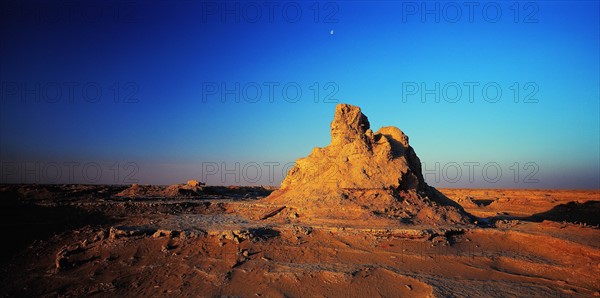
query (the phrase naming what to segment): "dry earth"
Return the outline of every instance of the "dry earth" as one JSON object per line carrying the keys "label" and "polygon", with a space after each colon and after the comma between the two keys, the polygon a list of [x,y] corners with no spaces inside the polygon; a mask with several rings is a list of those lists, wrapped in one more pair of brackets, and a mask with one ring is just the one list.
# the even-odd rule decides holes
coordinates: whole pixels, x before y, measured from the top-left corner
{"label": "dry earth", "polygon": [[[444,189],[440,191],[477,217],[478,224],[466,227],[410,225],[375,219],[362,220],[310,219],[294,208],[265,203],[264,199],[273,189],[245,187],[205,187],[194,194],[172,190],[172,196],[124,197],[118,194],[129,188],[121,186],[50,185],[0,185],[0,222],[3,233],[0,278],[1,296],[168,296],[323,297],[588,297],[599,296],[600,256],[600,191],[512,190],[482,190]],[[153,187],[161,191],[168,188]]]}

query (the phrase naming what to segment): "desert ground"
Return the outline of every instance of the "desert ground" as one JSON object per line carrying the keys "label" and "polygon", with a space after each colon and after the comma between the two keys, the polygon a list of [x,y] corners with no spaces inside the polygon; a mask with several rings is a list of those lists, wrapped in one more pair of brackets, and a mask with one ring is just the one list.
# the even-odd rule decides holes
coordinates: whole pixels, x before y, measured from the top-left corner
{"label": "desert ground", "polygon": [[384,220],[347,220],[307,219],[300,209],[266,203],[263,199],[275,189],[259,187],[204,187],[200,190],[189,191],[190,187],[75,185],[1,185],[0,218],[4,235],[0,287],[1,296],[147,296],[334,297],[590,297],[600,296],[600,191],[543,190],[441,189],[442,193],[459,204],[478,220],[473,226],[394,224]]}

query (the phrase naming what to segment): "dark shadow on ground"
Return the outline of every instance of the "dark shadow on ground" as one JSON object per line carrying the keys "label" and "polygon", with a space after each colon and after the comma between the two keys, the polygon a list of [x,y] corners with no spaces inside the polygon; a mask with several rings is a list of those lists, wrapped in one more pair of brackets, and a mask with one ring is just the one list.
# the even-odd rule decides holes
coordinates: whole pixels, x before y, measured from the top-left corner
{"label": "dark shadow on ground", "polygon": [[457,209],[473,223],[479,226],[484,227],[488,226],[487,222],[479,220],[477,217],[471,214],[464,209],[463,206],[448,197],[433,187],[429,187],[428,191],[430,200],[431,199],[439,204],[444,205],[451,206]]}
{"label": "dark shadow on ground", "polygon": [[466,214],[469,214],[461,205],[449,198],[445,195],[433,187],[429,187],[428,191],[430,192],[430,196],[429,194],[430,199],[442,205],[447,205],[452,206],[458,209]]}
{"label": "dark shadow on ground", "polygon": [[230,197],[236,197],[234,196],[249,198],[254,198],[266,196],[270,195],[275,189],[266,188],[262,187],[246,186],[205,186],[202,191],[203,194],[216,195],[222,195]]}
{"label": "dark shadow on ground", "polygon": [[279,237],[281,233],[277,230],[264,227],[266,228],[258,228],[250,229],[249,232],[255,237],[263,240],[267,240],[271,238]]}
{"label": "dark shadow on ground", "polygon": [[534,221],[538,221],[549,220],[559,222],[564,221],[574,223],[584,223],[588,225],[600,225],[600,201],[588,201],[583,203],[579,203],[575,201],[572,201],[565,204],[560,204],[549,210],[544,212],[535,214],[530,217],[529,220]]}
{"label": "dark shadow on ground", "polygon": [[480,207],[485,207],[489,205],[493,202],[495,201],[493,200],[473,200],[474,203]]}
{"label": "dark shadow on ground", "polygon": [[113,223],[115,221],[102,213],[94,211],[88,211],[75,207],[66,205],[42,206],[20,199],[18,193],[14,191],[4,191],[0,193],[0,228],[3,232],[3,237],[6,241],[2,246],[2,254],[0,254],[0,264],[4,264],[25,248],[32,244],[34,240],[44,240],[48,239],[54,235],[82,227],[88,225],[101,225]]}
{"label": "dark shadow on ground", "polygon": [[494,222],[498,220],[515,220],[535,222],[540,222],[547,220],[557,222],[567,222],[571,223],[591,225],[593,226],[600,225],[600,201],[594,201],[596,200],[582,203],[574,201],[558,205],[547,211],[530,215],[532,216],[522,217],[502,215],[486,218],[489,222]]}

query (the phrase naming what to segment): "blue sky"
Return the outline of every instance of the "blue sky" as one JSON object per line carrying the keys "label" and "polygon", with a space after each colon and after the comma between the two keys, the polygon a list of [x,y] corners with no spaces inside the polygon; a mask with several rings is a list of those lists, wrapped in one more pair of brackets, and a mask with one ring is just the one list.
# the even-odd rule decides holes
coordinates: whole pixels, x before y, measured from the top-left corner
{"label": "blue sky", "polygon": [[[3,1],[1,59],[0,156],[3,182],[149,183],[168,184],[195,178],[214,184],[279,184],[291,162],[308,154],[314,146],[326,146],[336,101],[359,105],[370,119],[373,130],[392,124],[405,131],[427,170],[426,181],[435,186],[449,187],[532,188],[600,188],[599,5],[597,1],[477,2],[472,11],[462,2],[308,2],[135,1],[131,2],[31,2]],[[467,164],[475,164],[471,181]],[[267,175],[273,162],[274,177]]]}

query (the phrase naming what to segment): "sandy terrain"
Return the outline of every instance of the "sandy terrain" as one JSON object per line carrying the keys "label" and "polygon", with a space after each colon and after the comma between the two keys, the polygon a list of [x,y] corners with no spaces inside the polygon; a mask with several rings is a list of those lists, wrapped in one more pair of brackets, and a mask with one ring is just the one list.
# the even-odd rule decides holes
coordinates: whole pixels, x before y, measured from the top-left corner
{"label": "sandy terrain", "polygon": [[166,197],[124,198],[116,195],[127,187],[68,185],[58,186],[0,185],[1,222],[6,241],[3,246],[0,292],[4,296],[77,296],[94,294],[100,296],[149,296],[338,297],[405,297],[587,297],[600,295],[600,231],[598,227],[600,215],[600,191],[590,191],[441,189],[443,193],[479,218],[476,226],[418,226],[383,220],[311,220],[303,217],[301,210],[265,203],[262,199],[273,190],[244,187],[205,187],[201,194]]}

